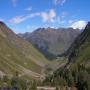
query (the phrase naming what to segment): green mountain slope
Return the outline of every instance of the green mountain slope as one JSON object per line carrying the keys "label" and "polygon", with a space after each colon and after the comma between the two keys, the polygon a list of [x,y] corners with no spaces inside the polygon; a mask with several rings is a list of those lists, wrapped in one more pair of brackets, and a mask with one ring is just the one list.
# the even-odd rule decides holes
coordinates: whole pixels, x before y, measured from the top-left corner
{"label": "green mountain slope", "polygon": [[47,85],[50,85],[55,86],[59,89],[64,90],[68,90],[66,89],[72,88],[69,90],[90,90],[90,22],[89,22],[86,27],[84,31],[80,34],[72,44],[70,48],[67,50],[66,54],[66,58],[68,58],[66,65],[63,66],[58,69],[51,75],[47,76],[43,83]]}
{"label": "green mountain slope", "polygon": [[10,29],[2,22],[0,22],[0,70],[3,74],[6,73],[4,74],[9,74],[11,75],[17,71],[19,72],[21,76],[24,75],[28,75],[29,77],[31,76],[35,77],[40,76],[41,70],[42,72],[42,67],[44,67],[48,62],[45,57],[34,48],[31,44],[19,37]]}
{"label": "green mountain slope", "polygon": [[88,67],[90,67],[90,24],[89,22],[85,29],[79,36],[80,37],[77,37],[73,44],[71,46],[68,50],[67,53],[69,61],[69,63],[73,63],[72,62],[75,64],[83,64]]}

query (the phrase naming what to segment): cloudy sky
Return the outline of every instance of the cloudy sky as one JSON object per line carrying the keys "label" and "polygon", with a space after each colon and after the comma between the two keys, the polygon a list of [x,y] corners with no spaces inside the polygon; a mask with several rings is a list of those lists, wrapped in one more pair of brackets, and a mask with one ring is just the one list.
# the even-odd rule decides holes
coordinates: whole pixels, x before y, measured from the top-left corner
{"label": "cloudy sky", "polygon": [[90,6],[90,0],[0,0],[0,20],[5,22],[8,26],[14,30],[14,32],[18,33],[31,32],[37,28],[42,27],[52,27],[56,28],[63,27],[73,27],[74,29],[77,28],[81,29],[85,27],[86,23],[90,20],[90,10],[89,12]]}

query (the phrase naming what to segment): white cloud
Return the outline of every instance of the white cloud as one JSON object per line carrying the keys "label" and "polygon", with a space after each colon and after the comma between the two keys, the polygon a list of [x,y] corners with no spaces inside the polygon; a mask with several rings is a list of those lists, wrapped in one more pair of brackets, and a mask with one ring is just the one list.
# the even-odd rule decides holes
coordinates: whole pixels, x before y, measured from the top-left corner
{"label": "white cloud", "polygon": [[32,11],[32,7],[29,7],[24,10],[28,11]]}
{"label": "white cloud", "polygon": [[16,7],[17,3],[17,0],[11,0],[14,7]]}
{"label": "white cloud", "polygon": [[17,16],[13,18],[9,21],[13,24],[17,24],[20,23],[26,19],[28,17],[21,16]]}
{"label": "white cloud", "polygon": [[78,29],[76,28],[80,29],[84,29],[87,23],[87,22],[83,20],[78,20],[80,21],[73,22],[71,26],[69,26],[75,29]]}
{"label": "white cloud", "polygon": [[42,11],[41,16],[44,22],[54,22],[56,17],[56,13],[54,9],[52,9],[48,12],[43,12]]}
{"label": "white cloud", "polygon": [[55,13],[54,9],[52,9],[48,12],[40,12],[34,13],[27,15],[23,16],[25,15],[19,16],[17,16],[11,19],[10,22],[13,24],[18,24],[28,19],[30,19],[37,16],[41,17],[44,22],[51,22],[51,23],[55,22],[56,15],[56,11]]}
{"label": "white cloud", "polygon": [[32,18],[36,16],[39,16],[41,14],[39,13],[34,13],[24,16],[17,16],[11,19],[10,22],[13,24],[18,24],[28,19]]}
{"label": "white cloud", "polygon": [[57,5],[59,4],[62,5],[67,1],[65,0],[54,0],[54,4]]}

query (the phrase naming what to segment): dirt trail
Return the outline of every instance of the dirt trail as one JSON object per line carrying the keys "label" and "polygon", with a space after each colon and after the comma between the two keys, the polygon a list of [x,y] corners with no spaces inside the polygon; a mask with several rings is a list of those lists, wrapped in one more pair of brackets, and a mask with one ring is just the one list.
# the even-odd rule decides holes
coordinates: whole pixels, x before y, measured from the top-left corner
{"label": "dirt trail", "polygon": [[30,77],[35,78],[39,79],[43,76],[41,74],[34,72],[28,69],[23,67],[24,66],[19,65],[19,68],[22,69],[23,72],[20,76],[20,77],[25,75],[32,76]]}
{"label": "dirt trail", "polygon": [[37,90],[56,90],[56,88],[54,87],[43,87],[45,86],[41,87],[39,86],[38,85]]}

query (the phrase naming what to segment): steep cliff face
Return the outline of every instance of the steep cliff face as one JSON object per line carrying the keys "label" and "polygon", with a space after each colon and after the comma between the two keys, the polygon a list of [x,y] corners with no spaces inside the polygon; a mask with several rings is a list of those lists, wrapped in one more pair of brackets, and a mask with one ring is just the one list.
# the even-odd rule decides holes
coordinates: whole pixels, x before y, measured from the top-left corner
{"label": "steep cliff face", "polygon": [[84,31],[78,36],[72,44],[70,48],[67,50],[67,55],[70,63],[71,62],[83,63],[86,64],[88,66],[90,66],[90,22],[89,22],[86,27]]}

